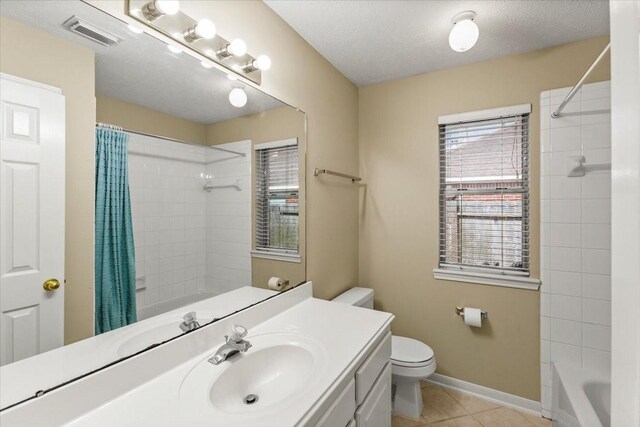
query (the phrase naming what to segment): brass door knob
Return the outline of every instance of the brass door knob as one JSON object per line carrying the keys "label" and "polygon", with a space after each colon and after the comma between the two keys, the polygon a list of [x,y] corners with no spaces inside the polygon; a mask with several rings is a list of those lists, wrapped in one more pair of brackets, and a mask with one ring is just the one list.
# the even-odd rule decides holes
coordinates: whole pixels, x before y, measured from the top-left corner
{"label": "brass door knob", "polygon": [[44,290],[49,291],[54,291],[60,287],[60,284],[58,280],[54,279],[49,279],[44,282],[43,285]]}

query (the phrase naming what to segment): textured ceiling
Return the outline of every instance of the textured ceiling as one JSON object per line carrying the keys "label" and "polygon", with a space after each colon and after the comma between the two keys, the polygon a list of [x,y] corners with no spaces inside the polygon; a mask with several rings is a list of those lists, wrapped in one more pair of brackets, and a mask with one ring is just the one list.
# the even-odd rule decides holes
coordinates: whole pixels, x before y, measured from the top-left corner
{"label": "textured ceiling", "polygon": [[[235,118],[285,105],[279,101],[251,87],[245,87],[249,101],[242,109],[229,105],[228,96],[232,83],[221,70],[203,68],[196,59],[186,54],[172,54],[164,43],[146,34],[132,34],[123,22],[78,0],[53,1],[47,0],[0,0],[0,14],[85,46],[96,52],[96,93],[115,98],[199,123],[208,124]],[[73,15],[76,15],[121,38],[123,42],[111,47],[105,47],[67,30],[60,25]]]}
{"label": "textured ceiling", "polygon": [[[388,1],[264,0],[267,4],[348,78],[359,86],[524,52],[607,34],[609,30],[608,1],[604,0],[538,0],[412,1],[402,0]],[[475,47],[464,53],[453,52],[448,45],[448,36],[452,26],[451,17],[464,10],[473,10],[477,12],[476,22],[480,30],[479,39]]]}

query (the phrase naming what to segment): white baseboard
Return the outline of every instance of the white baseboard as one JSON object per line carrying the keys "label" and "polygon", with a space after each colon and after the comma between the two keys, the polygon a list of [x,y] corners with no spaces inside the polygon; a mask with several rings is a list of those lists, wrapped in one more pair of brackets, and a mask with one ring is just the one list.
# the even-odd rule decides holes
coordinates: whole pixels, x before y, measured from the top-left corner
{"label": "white baseboard", "polygon": [[426,381],[437,385],[453,389],[457,391],[487,400],[503,406],[509,407],[535,415],[541,416],[541,406],[540,402],[528,399],[486,387],[461,380],[435,373],[426,380]]}

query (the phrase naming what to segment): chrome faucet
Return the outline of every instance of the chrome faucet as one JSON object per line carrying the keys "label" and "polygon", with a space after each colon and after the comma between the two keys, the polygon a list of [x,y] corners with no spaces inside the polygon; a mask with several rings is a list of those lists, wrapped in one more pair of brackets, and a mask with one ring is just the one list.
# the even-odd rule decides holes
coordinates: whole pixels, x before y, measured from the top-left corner
{"label": "chrome faucet", "polygon": [[198,322],[197,323],[196,313],[194,312],[189,312],[183,316],[183,320],[184,320],[179,326],[182,331],[185,332],[191,331],[198,328],[200,326]]}
{"label": "chrome faucet", "polygon": [[234,325],[231,333],[229,336],[225,336],[225,342],[208,361],[216,366],[230,357],[240,352],[246,352],[251,346],[250,342],[244,340],[244,338],[247,334],[247,329],[239,325]]}

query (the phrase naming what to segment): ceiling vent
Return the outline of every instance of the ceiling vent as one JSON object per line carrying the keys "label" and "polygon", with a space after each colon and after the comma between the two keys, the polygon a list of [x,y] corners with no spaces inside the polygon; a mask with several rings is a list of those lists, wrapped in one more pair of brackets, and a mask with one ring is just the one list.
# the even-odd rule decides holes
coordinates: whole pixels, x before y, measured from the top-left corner
{"label": "ceiling vent", "polygon": [[65,22],[63,26],[72,32],[87,38],[104,46],[112,46],[120,42],[120,39],[116,36],[74,15]]}

